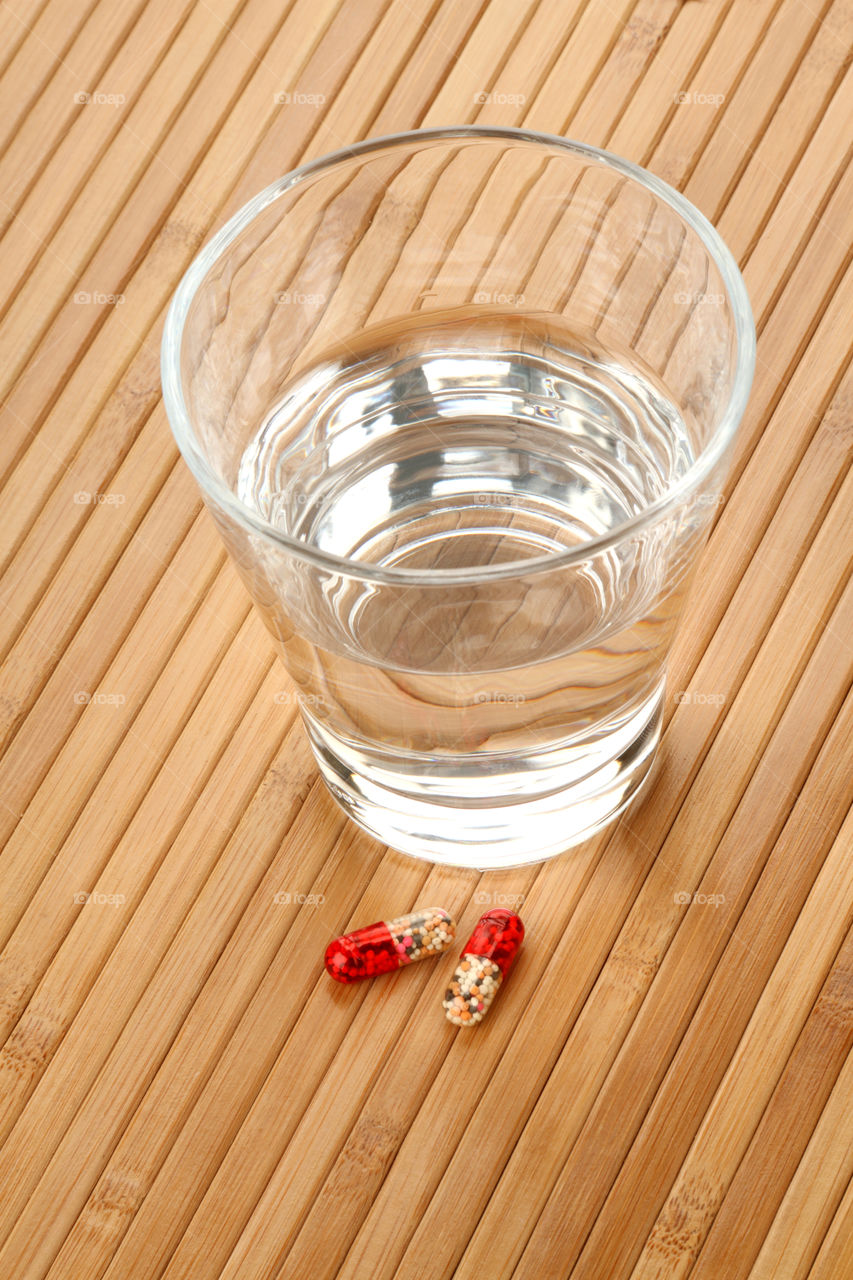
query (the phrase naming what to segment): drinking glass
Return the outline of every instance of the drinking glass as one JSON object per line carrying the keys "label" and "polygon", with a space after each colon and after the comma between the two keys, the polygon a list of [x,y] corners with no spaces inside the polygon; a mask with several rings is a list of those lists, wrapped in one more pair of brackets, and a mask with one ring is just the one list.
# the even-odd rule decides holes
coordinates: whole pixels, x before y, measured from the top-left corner
{"label": "drinking glass", "polygon": [[239,211],[192,262],[171,304],[161,347],[165,403],[177,443],[292,679],[320,773],[345,812],[385,844],[437,862],[484,868],[539,862],[587,838],[619,815],[648,777],[659,740],[668,651],[700,548],[709,530],[752,379],[755,327],[737,264],[709,222],[679,194],[647,171],[593,146],[527,130],[468,126],[403,133],[346,147],[285,175]]}

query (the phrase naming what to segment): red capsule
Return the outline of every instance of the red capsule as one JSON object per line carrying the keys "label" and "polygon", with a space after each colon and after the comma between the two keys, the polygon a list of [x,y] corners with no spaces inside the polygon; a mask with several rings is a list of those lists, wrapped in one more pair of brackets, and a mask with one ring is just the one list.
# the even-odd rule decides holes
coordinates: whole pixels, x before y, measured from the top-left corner
{"label": "red capsule", "polygon": [[443,1005],[449,1020],[458,1026],[471,1026],[481,1021],[488,1011],[502,981],[506,976],[516,956],[524,936],[524,927],[519,915],[503,909],[495,909],[482,916],[463,951],[452,981],[445,994]]}
{"label": "red capsule", "polygon": [[325,952],[325,966],[331,977],[343,983],[350,983],[393,971],[411,962],[438,954],[451,945],[455,936],[455,925],[450,915],[442,908],[420,910],[388,922],[381,921],[334,939]]}
{"label": "red capsule", "polygon": [[502,977],[506,976],[515,958],[524,936],[524,926],[519,916],[505,909],[497,908],[484,914],[478,922],[468,942],[463,950],[463,954],[482,956],[491,960],[499,967]]}

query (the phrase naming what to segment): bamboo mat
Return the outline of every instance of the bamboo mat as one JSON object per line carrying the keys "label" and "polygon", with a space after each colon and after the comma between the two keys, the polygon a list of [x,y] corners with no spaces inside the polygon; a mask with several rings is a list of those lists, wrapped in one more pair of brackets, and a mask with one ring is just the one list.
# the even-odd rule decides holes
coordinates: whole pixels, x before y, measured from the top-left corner
{"label": "bamboo mat", "polygon": [[[0,373],[3,382],[0,835],[0,1275],[6,1280],[384,1279],[593,1280],[846,1280],[853,1275],[853,801],[851,373],[851,0],[9,0],[0,7]],[[656,787],[614,830],[541,868],[484,876],[429,867],[384,849],[345,821],[318,782],[287,681],[174,448],[159,397],[158,344],[168,298],[195,252],[227,215],[285,170],[347,142],[410,127],[469,122],[528,125],[610,147],[674,183],[715,222],[744,269],[760,335],[756,380],[729,483],[673,655],[665,733]],[[496,894],[522,898],[528,942],[487,1023],[459,1033],[441,1015],[446,966],[423,964],[363,987],[335,988],[319,967],[326,941],[347,927],[434,903],[458,913],[462,937]]]}

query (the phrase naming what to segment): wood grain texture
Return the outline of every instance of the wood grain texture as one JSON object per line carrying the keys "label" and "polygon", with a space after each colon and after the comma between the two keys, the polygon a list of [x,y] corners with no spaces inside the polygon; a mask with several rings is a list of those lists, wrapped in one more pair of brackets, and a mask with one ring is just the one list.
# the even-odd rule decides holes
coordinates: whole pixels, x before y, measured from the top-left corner
{"label": "wood grain texture", "polygon": [[[849,1280],[853,1273],[853,477],[851,54],[853,0],[89,0],[5,0],[0,6],[0,560],[0,1275],[15,1280],[480,1280]],[[726,490],[672,655],[670,689],[717,695],[712,701],[669,702],[656,785],[615,829],[542,867],[482,876],[417,863],[379,845],[346,822],[319,783],[287,679],[179,459],[160,403],[158,345],[168,299],[199,246],[249,197],[295,164],[351,141],[397,130],[473,121],[561,132],[622,153],[676,185],[717,224],[744,271],[760,333],[755,383]],[[365,987],[332,989],[319,964],[327,940],[350,926],[435,901],[457,913],[463,936],[494,892],[523,894],[528,942],[491,1018],[466,1039],[442,1018],[443,966],[421,965]],[[513,211],[536,271],[536,180]],[[354,252],[350,304],[369,314],[385,282],[365,278]],[[447,172],[469,201],[489,201],[491,174]]]}

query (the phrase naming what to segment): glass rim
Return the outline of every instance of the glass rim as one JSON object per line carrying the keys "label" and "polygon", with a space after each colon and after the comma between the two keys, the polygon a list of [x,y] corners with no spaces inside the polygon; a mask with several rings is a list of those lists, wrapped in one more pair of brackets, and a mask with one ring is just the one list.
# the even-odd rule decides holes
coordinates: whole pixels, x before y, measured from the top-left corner
{"label": "glass rim", "polygon": [[[735,434],[748,400],[755,368],[755,326],[746,286],[734,257],[711,222],[677,190],[647,170],[607,150],[558,135],[516,127],[461,125],[397,132],[345,146],[290,170],[242,206],[198,253],[185,272],[169,306],[161,342],[161,378],[165,409],[177,446],[201,490],[240,526],[319,568],[359,579],[395,585],[424,585],[429,582],[448,582],[461,585],[525,576],[581,563],[652,525],[687,498],[724,455]],[[282,532],[239,499],[209,464],[197,441],[184,396],[181,374],[181,350],[185,323],[195,295],[213,266],[248,225],[274,201],[306,179],[333,168],[340,162],[393,146],[409,146],[421,142],[472,138],[515,139],[564,150],[604,165],[637,182],[671,207],[699,238],[720,272],[735,322],[736,361],[728,403],[710,439],[683,476],[651,504],[606,532],[563,551],[497,565],[440,569],[387,568],[327,552]]]}

